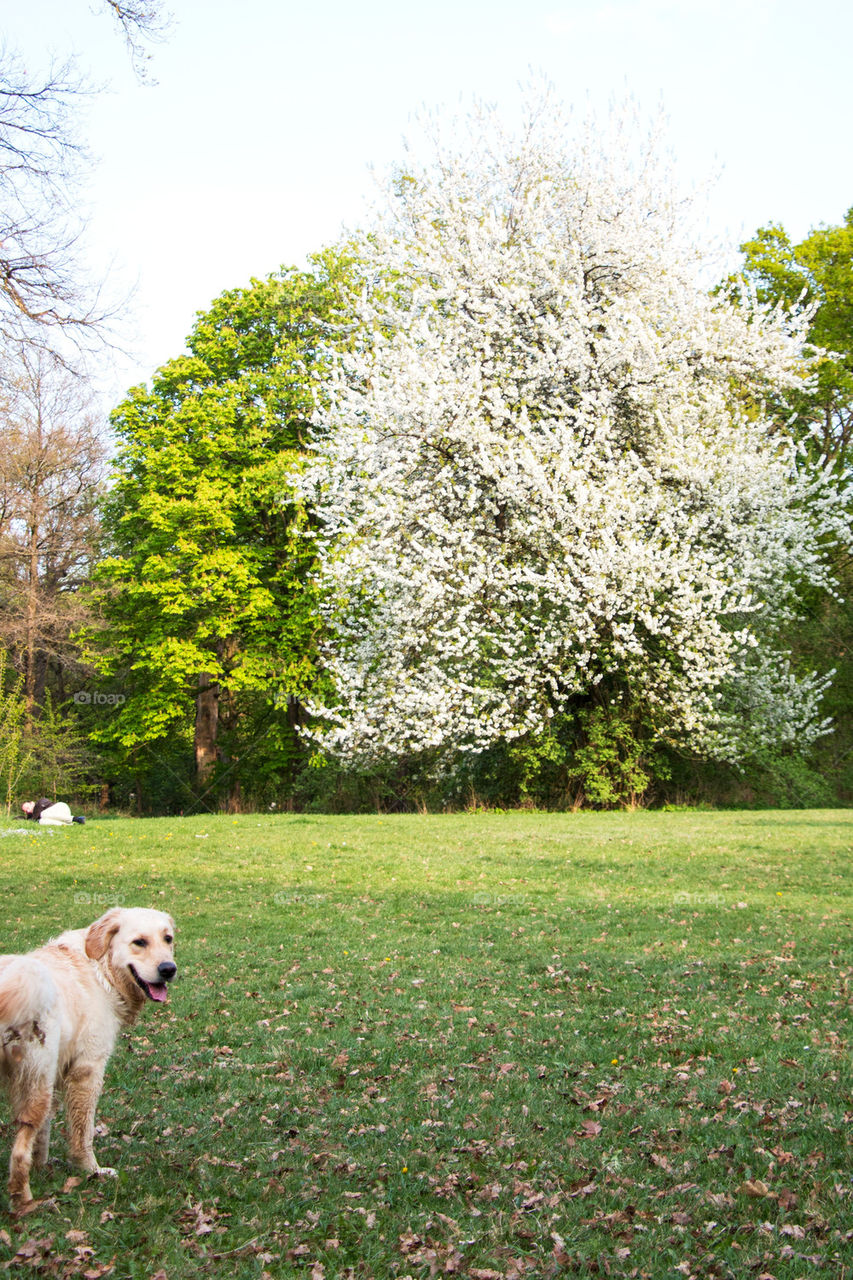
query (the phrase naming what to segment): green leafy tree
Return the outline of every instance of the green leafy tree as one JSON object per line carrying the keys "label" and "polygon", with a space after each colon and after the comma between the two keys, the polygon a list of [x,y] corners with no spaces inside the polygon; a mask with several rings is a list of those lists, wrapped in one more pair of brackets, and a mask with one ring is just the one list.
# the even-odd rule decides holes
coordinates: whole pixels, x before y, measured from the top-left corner
{"label": "green leafy tree", "polygon": [[[818,227],[796,244],[781,225],[771,223],[740,246],[744,257],[741,273],[728,282],[729,291],[736,291],[742,279],[750,284],[757,302],[793,312],[804,304],[814,309],[807,339],[817,353],[809,380],[775,406],[777,421],[788,431],[793,429],[814,456],[827,459],[842,486],[850,483],[853,449],[853,206],[840,225]],[[764,777],[755,784],[785,803],[808,803],[815,788],[831,786],[839,797],[848,801],[853,794],[853,569],[848,552],[838,550],[835,569],[840,589],[835,598],[808,597],[804,602],[805,616],[791,636],[791,646],[802,666],[834,667],[836,675],[824,703],[836,731],[821,742],[812,762],[814,776],[805,776],[806,762],[781,754],[763,761]]]}
{"label": "green leafy tree", "polygon": [[296,733],[303,699],[314,690],[316,610],[308,572],[311,565],[310,512],[287,479],[309,444],[309,423],[323,379],[327,348],[345,334],[351,261],[332,251],[315,257],[312,272],[289,269],[221,295],[199,318],[188,340],[188,353],[160,368],[150,387],[135,387],[111,418],[120,443],[114,481],[103,515],[110,553],[96,573],[103,630],[88,637],[101,673],[124,700],[96,734],[102,742],[111,742],[139,777],[140,754],[182,741],[195,755],[195,782],[209,803],[218,802],[226,776],[230,806],[301,756]]}
{"label": "green leafy tree", "polygon": [[0,647],[0,805],[9,816],[15,791],[32,760],[25,746],[25,727],[27,706],[23,691],[23,680],[8,667],[6,651]]}
{"label": "green leafy tree", "polygon": [[793,243],[783,227],[775,223],[759,229],[753,238],[740,245],[744,258],[741,276],[754,287],[757,300],[792,311],[804,303],[815,308],[807,338],[812,346],[821,349],[809,383],[789,397],[785,418],[793,407],[797,415],[797,430],[842,473],[849,472],[853,439],[853,207],[839,226],[817,228],[798,244]]}

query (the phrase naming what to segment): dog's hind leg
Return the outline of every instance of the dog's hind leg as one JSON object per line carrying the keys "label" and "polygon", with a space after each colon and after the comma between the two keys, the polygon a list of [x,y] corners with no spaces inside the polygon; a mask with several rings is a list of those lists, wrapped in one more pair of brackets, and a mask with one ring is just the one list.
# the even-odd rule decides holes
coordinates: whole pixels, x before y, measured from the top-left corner
{"label": "dog's hind leg", "polygon": [[54,1104],[34,1139],[33,1154],[33,1165],[38,1168],[44,1167],[48,1163],[52,1118],[56,1108]]}
{"label": "dog's hind leg", "polygon": [[52,1082],[44,1079],[40,1080],[31,1078],[26,1079],[26,1093],[21,1087],[22,1081],[16,1081],[12,1091],[15,1119],[18,1127],[11,1153],[8,1188],[13,1210],[19,1212],[33,1200],[29,1180],[35,1144],[45,1124],[49,1123],[52,1110],[53,1096]]}

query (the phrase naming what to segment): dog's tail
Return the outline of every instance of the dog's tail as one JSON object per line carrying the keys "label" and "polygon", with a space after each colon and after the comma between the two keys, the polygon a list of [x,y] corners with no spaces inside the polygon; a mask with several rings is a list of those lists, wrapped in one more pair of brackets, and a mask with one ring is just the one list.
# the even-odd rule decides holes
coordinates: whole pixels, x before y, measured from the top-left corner
{"label": "dog's tail", "polygon": [[33,956],[16,956],[6,958],[0,969],[0,1052],[13,1062],[21,1060],[27,1042],[34,1040],[44,1044],[46,1023],[49,1019],[58,998],[55,982],[46,966]]}

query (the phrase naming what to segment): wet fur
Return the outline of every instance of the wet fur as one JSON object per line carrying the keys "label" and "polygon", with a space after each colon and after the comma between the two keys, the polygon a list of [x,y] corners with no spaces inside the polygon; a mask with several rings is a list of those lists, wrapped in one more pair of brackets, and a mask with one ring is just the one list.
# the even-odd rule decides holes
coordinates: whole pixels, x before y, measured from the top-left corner
{"label": "wet fur", "polygon": [[99,1165],[93,1151],[94,1119],[106,1067],[121,1026],[133,1024],[148,997],[133,975],[159,988],[174,976],[173,946],[174,922],[166,913],[139,908],[113,908],[87,928],[69,931],[29,954],[0,956],[0,1081],[7,1089],[17,1130],[10,1159],[9,1192],[14,1211],[20,1211],[33,1201],[29,1181],[30,1167],[47,1163],[51,1121],[59,1093],[64,1094],[70,1155],[74,1161],[91,1174],[114,1175],[115,1171]]}

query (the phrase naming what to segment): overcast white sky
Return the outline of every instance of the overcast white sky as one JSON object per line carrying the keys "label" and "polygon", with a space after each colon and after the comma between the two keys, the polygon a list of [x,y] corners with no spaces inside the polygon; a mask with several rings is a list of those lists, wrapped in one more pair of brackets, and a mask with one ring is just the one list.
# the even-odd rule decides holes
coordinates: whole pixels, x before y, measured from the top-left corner
{"label": "overcast white sky", "polygon": [[661,104],[670,120],[670,142],[685,183],[722,171],[709,203],[710,232],[733,245],[767,220],[781,221],[795,238],[821,223],[838,223],[853,200],[853,99],[850,64],[853,42],[853,4],[844,0],[548,0],[433,0],[429,5],[392,0],[169,0],[175,22],[165,42],[153,48],[153,86],[138,83],[110,17],[91,13],[97,0],[1,0],[3,38],[34,68],[74,50],[93,80],[110,85],[90,106],[85,130],[97,161],[89,187],[91,259],[120,292],[135,287],[129,318],[133,356],[102,370],[115,398],[181,351],[195,315],[222,291],[303,259],[359,220],[372,184],[370,165],[381,171],[402,155],[401,141],[418,109],[480,98],[512,108],[531,69],[550,78],[563,102],[582,111],[631,94],[649,118]]}

